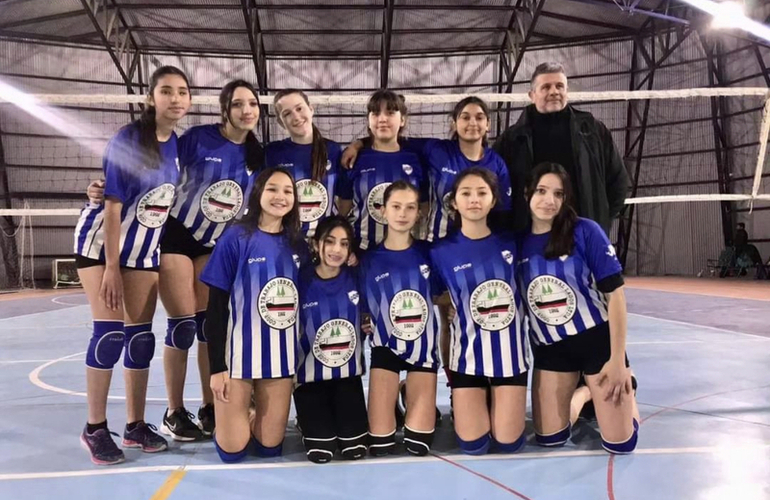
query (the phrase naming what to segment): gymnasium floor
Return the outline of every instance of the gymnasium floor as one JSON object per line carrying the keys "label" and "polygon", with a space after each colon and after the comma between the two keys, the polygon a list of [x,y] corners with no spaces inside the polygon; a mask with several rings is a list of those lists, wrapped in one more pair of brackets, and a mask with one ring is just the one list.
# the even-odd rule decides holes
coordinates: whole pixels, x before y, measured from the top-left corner
{"label": "gymnasium floor", "polygon": [[[89,311],[82,293],[51,291],[0,296],[0,448],[0,499],[73,498],[223,500],[231,498],[289,499],[482,499],[723,499],[770,499],[770,285],[753,281],[658,279],[629,279],[629,355],[640,383],[638,399],[643,419],[638,450],[634,455],[611,458],[600,448],[596,427],[580,421],[568,446],[557,450],[543,450],[530,443],[522,453],[510,456],[467,457],[458,454],[447,415],[439,429],[434,455],[422,458],[400,455],[385,459],[315,465],[306,462],[295,430],[288,431],[284,456],[275,460],[253,459],[241,465],[222,465],[211,442],[172,445],[170,452],[154,455],[126,450],[127,463],[111,467],[94,467],[77,439],[85,420],[84,352],[89,334]],[[150,379],[147,420],[158,425],[165,406],[162,366],[156,357]],[[116,370],[108,413],[113,431],[121,431],[125,421],[120,370]],[[191,363],[187,393],[188,409],[197,411],[199,393],[195,363]],[[448,413],[448,391],[440,378],[439,405]],[[155,332],[165,331],[165,319],[161,306],[155,319]]]}

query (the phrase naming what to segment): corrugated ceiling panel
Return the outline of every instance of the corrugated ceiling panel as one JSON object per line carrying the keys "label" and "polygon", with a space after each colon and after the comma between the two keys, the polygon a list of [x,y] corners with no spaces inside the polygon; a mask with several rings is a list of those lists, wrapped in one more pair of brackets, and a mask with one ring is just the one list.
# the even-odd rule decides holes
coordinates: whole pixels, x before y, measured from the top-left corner
{"label": "corrugated ceiling panel", "polygon": [[477,11],[469,9],[445,10],[400,10],[396,8],[394,12],[393,23],[394,29],[458,28],[507,28],[512,12],[497,12]]}
{"label": "corrugated ceiling panel", "polygon": [[431,33],[429,34],[396,34],[392,35],[391,44],[392,51],[435,51],[444,49],[486,47],[498,47],[503,43],[504,33],[489,34],[491,33]]}
{"label": "corrugated ceiling panel", "polygon": [[346,28],[357,29],[382,30],[382,12],[377,10],[322,10],[309,8],[298,10],[283,10],[265,9],[259,11],[260,28],[264,30],[321,30],[325,29],[342,30]]}
{"label": "corrugated ceiling panel", "polygon": [[24,20],[82,10],[83,6],[79,0],[58,0],[54,1],[46,0],[25,0],[16,2],[5,2],[0,9],[2,16],[0,24],[4,24]]}

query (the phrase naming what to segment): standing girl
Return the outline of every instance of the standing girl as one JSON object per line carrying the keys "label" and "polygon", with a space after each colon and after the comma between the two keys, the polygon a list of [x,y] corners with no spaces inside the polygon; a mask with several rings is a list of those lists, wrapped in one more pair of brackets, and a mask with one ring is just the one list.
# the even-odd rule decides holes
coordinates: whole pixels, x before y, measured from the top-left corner
{"label": "standing girl", "polygon": [[[210,287],[206,329],[211,369],[211,387],[216,399],[215,409],[217,426],[215,445],[221,459],[227,463],[243,460],[252,446],[259,456],[280,456],[289,412],[295,365],[295,347],[297,335],[298,277],[300,263],[305,252],[300,234],[300,225],[294,180],[286,170],[268,167],[257,176],[249,202],[249,211],[240,222],[228,229],[219,240],[200,279]],[[253,416],[248,415],[253,393],[256,411]]]}
{"label": "standing girl", "polygon": [[320,221],[333,214],[337,184],[340,171],[339,162],[341,151],[338,144],[324,138],[313,122],[314,109],[309,103],[307,95],[299,90],[290,89],[280,91],[273,97],[279,124],[288,132],[290,137],[284,140],[270,143],[266,148],[266,166],[279,166],[288,170],[296,179],[300,220],[302,224],[302,233],[308,238],[312,238]]}
{"label": "standing girl", "polygon": [[[340,213],[345,214],[351,213],[357,242],[361,250],[366,250],[381,242],[385,234],[386,220],[381,209],[385,190],[390,184],[398,180],[404,180],[418,187],[420,194],[419,201],[422,205],[423,214],[427,214],[427,179],[419,158],[415,153],[402,150],[399,144],[398,139],[406,124],[407,110],[403,97],[389,90],[379,90],[371,96],[367,105],[369,134],[372,140],[372,147],[362,150],[354,167],[347,171],[339,189],[340,203]],[[417,226],[415,231],[422,232],[423,228]]]}
{"label": "standing girl", "polygon": [[636,448],[639,416],[632,390],[632,379],[625,355],[627,328],[627,314],[621,267],[613,248],[600,226],[591,220],[577,217],[573,208],[572,191],[569,176],[562,166],[552,163],[541,163],[533,169],[526,190],[531,216],[531,231],[523,238],[519,277],[528,308],[531,340],[534,344],[534,367],[532,397],[534,425],[538,444],[545,446],[561,446],[570,438],[570,402],[582,371],[594,406],[601,434],[603,447],[610,453],[630,453]]}
{"label": "standing girl", "polygon": [[312,240],[313,249],[317,259],[316,265],[307,267],[300,273],[300,335],[298,345],[298,365],[294,395],[297,417],[308,459],[317,463],[325,463],[331,460],[337,448],[345,459],[359,459],[366,455],[367,429],[366,405],[361,377],[364,372],[361,326],[361,305],[356,272],[346,265],[354,242],[352,227],[343,216],[334,216],[319,222]]}
{"label": "standing girl", "polygon": [[182,71],[172,66],[162,66],[152,74],[145,108],[140,119],[121,129],[106,147],[103,164],[105,179],[105,204],[88,204],[82,212],[75,233],[75,250],[79,276],[91,306],[94,330],[88,347],[86,360],[87,370],[88,420],[80,439],[96,465],[109,465],[124,461],[124,455],[111,438],[106,419],[106,407],[113,368],[123,351],[127,414],[127,422],[123,437],[123,446],[140,448],[147,453],[167,450],[167,443],[144,418],[149,365],[155,350],[155,338],[151,328],[158,292],[159,244],[172,202],[179,173],[175,125],[186,113],[191,103],[188,79]]}
{"label": "standing girl", "polygon": [[488,224],[488,215],[499,197],[496,177],[487,169],[475,167],[464,171],[457,176],[448,200],[460,224],[459,231],[439,241],[430,252],[433,264],[448,292],[456,312],[451,324],[451,336],[448,368],[454,411],[454,423],[460,449],[467,454],[485,454],[492,446],[502,452],[516,452],[526,443],[524,433],[528,361],[526,339],[523,328],[522,304],[514,273],[517,251],[513,236],[492,234]]}
{"label": "standing girl", "polygon": [[382,243],[365,253],[361,267],[363,292],[373,325],[369,395],[370,454],[381,456],[392,452],[395,447],[396,418],[395,411],[399,390],[399,374],[406,370],[406,393],[407,399],[404,429],[404,440],[407,451],[415,455],[426,455],[430,450],[435,430],[436,416],[435,412],[438,359],[438,323],[434,313],[433,298],[437,293],[431,274],[427,243],[413,240],[412,231],[419,218],[419,189],[403,180],[397,180],[384,190],[381,216],[387,224],[386,236]]}

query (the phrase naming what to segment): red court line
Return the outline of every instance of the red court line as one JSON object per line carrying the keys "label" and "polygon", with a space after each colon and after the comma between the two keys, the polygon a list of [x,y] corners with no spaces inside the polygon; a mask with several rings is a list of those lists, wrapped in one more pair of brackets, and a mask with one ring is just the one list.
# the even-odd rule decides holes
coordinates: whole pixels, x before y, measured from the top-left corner
{"label": "red court line", "polygon": [[[669,410],[677,409],[680,407],[690,403],[716,396],[753,390],[757,390],[761,389],[770,388],[770,385],[723,391],[718,392],[697,397],[677,404],[672,406],[662,408],[646,417],[641,419],[639,423],[640,425],[661,414]],[[615,456],[611,454],[608,460],[607,469],[607,478],[608,500],[615,500],[614,492],[613,479],[614,460]]]}
{"label": "red court line", "polygon": [[475,471],[459,463],[436,454],[430,453],[435,457],[474,475],[493,484],[510,493],[524,500],[533,500],[525,495],[485,475]]}

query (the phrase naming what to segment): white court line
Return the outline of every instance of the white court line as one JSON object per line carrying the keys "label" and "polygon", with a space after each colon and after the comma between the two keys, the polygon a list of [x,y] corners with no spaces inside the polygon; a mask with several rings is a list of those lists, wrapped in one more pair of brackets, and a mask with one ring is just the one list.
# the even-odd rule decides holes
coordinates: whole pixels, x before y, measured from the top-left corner
{"label": "white court line", "polygon": [[66,295],[53,297],[50,302],[52,302],[59,305],[70,306],[85,306],[90,304],[74,304],[65,302],[61,302],[58,300],[65,297],[78,296],[77,294],[72,294],[70,295]]}
{"label": "white court line", "polygon": [[720,332],[749,336],[766,340],[770,340],[770,338],[761,335],[731,330],[715,327],[680,321],[662,318],[635,313],[628,313],[629,316],[635,316],[677,324],[686,326],[712,330]]}
{"label": "white court line", "polygon": [[737,342],[760,342],[764,340],[770,340],[769,338],[757,336],[758,337],[736,340],[707,341],[705,340],[683,340],[679,341],[673,340],[669,341],[665,340],[645,341],[627,342],[626,345],[643,345],[666,344],[734,344]]}
{"label": "white court line", "polygon": [[[188,465],[173,465],[105,468],[70,471],[23,473],[0,474],[0,481],[81,477],[176,471],[176,470],[197,471],[280,469],[288,469],[318,466],[306,460],[297,462],[222,464]],[[536,459],[594,457],[609,457],[605,450],[577,450],[575,451],[556,451],[521,453],[510,455],[499,455],[493,454],[481,456],[455,454],[439,456],[449,460],[461,462],[494,460],[505,461]],[[732,453],[739,451],[745,454],[752,452],[763,453],[770,449],[770,445],[758,445],[759,446],[729,447],[717,446],[705,447],[660,448],[636,449],[633,455],[709,454],[716,454],[728,450]],[[436,462],[441,459],[429,455],[424,457],[409,456],[385,459],[371,459],[355,461],[334,460],[324,466],[352,466],[385,465],[427,462]]]}
{"label": "white court line", "polygon": [[12,360],[0,361],[0,365],[8,365],[30,363],[46,363],[51,361],[66,362],[83,362],[86,358],[74,358],[72,359],[60,359],[56,360],[44,359],[33,360],[35,359],[21,360]]}

